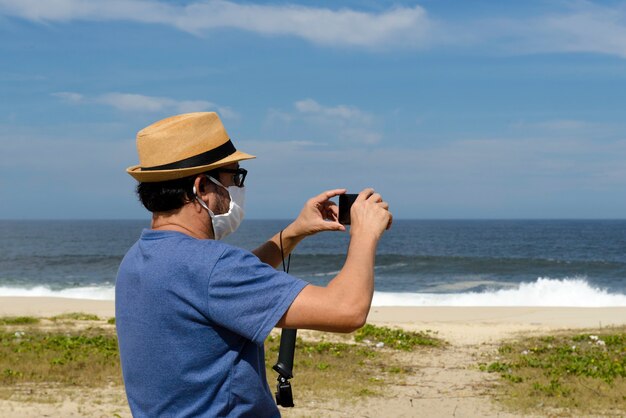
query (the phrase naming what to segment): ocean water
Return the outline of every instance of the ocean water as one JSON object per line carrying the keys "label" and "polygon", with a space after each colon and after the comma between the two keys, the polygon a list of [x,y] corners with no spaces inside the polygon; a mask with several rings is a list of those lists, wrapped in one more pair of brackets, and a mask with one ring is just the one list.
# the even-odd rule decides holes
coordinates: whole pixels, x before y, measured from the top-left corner
{"label": "ocean water", "polygon": [[[376,262],[376,288],[374,306],[579,306],[583,307],[626,306],[626,220],[397,220],[380,242]],[[113,299],[116,272],[124,253],[133,244],[148,221],[127,220],[77,221],[17,221],[1,220],[0,225],[0,296],[57,296],[96,299]],[[325,285],[337,274],[343,264],[349,241],[349,233],[328,232],[311,237],[302,242],[292,256],[290,272],[314,284]],[[281,220],[246,220],[238,232],[226,240],[232,244],[251,250],[289,223]]]}

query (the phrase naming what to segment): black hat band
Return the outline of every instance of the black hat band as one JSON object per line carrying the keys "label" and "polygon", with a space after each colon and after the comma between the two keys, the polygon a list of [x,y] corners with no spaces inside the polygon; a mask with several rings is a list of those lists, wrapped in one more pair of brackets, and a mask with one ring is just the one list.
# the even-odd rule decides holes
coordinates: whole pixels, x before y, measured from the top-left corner
{"label": "black hat band", "polygon": [[213,164],[218,161],[223,159],[236,152],[236,149],[230,140],[229,140],[218,147],[198,155],[197,155],[181,160],[175,162],[157,166],[147,167],[141,167],[140,171],[148,171],[165,170],[189,168]]}

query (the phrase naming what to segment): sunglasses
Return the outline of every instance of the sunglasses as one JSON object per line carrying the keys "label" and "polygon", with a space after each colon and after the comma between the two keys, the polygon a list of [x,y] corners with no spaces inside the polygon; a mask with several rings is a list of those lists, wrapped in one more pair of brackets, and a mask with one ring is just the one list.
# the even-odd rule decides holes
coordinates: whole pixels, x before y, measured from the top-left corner
{"label": "sunglasses", "polygon": [[225,169],[219,169],[216,171],[226,173],[232,173],[233,175],[233,183],[238,187],[242,187],[244,186],[244,182],[247,174],[247,170],[242,168],[232,169],[227,169],[223,168]]}

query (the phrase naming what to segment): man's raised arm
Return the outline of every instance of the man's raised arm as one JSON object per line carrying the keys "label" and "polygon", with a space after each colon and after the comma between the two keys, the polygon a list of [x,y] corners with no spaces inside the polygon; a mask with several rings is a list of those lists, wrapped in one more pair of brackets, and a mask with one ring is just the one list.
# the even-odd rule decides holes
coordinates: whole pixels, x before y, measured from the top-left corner
{"label": "man's raised arm", "polygon": [[337,276],[325,287],[308,285],[301,291],[277,325],[283,328],[314,329],[323,331],[350,332],[364,325],[370,308],[374,289],[374,265],[377,245],[384,231],[390,227],[392,219],[388,204],[372,189],[367,189],[360,193],[351,210],[351,225],[350,232],[351,238],[345,264]]}

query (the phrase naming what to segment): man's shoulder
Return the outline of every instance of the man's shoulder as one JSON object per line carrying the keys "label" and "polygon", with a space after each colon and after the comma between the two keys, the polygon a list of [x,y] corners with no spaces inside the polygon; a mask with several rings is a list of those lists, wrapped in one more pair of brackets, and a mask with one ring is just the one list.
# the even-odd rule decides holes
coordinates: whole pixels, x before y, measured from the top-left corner
{"label": "man's shoulder", "polygon": [[173,231],[159,231],[147,230],[142,233],[139,242],[141,247],[151,247],[151,251],[177,256],[183,259],[194,258],[198,256],[206,260],[207,256],[213,256],[217,259],[244,259],[250,257],[256,258],[250,251],[218,240],[208,239],[198,239],[182,233]]}

